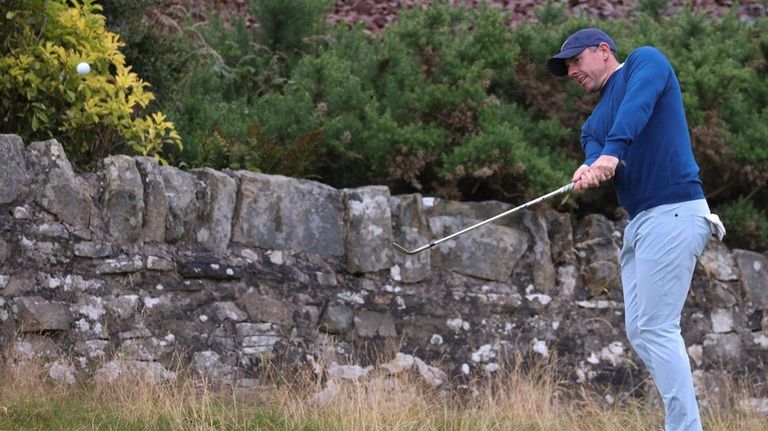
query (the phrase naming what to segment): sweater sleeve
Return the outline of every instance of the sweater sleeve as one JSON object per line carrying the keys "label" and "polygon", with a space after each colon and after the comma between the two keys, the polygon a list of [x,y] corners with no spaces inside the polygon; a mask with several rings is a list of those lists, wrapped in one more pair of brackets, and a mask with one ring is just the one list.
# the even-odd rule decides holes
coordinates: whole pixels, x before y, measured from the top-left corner
{"label": "sweater sleeve", "polygon": [[581,131],[580,140],[586,158],[585,159],[584,164],[590,166],[601,154],[603,147],[590,131],[590,121],[588,119],[583,126]]}
{"label": "sweater sleeve", "polygon": [[627,60],[624,67],[627,67],[627,89],[624,97],[617,111],[615,120],[606,138],[605,144],[602,150],[602,155],[611,155],[623,160],[626,149],[634,140],[644,128],[653,112],[655,104],[666,88],[671,72],[671,66],[667,59],[658,49],[651,47],[641,47],[634,51]]}

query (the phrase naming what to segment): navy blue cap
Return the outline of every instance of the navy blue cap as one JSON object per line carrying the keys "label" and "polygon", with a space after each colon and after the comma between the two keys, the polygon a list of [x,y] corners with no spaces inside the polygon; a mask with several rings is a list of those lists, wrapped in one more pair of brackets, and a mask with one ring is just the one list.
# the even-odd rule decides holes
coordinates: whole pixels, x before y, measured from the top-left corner
{"label": "navy blue cap", "polygon": [[616,53],[616,46],[610,37],[604,32],[597,28],[586,28],[578,31],[570,35],[566,40],[561,47],[560,52],[548,60],[547,65],[550,73],[556,76],[563,76],[567,75],[568,71],[564,61],[577,55],[586,48],[597,46],[601,43],[607,43],[612,51]]}

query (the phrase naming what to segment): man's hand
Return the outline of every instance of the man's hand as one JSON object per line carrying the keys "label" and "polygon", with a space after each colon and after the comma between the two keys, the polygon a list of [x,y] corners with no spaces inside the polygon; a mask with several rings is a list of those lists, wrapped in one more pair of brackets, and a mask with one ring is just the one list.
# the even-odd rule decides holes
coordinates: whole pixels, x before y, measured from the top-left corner
{"label": "man's hand", "polygon": [[615,175],[616,168],[619,162],[618,158],[608,155],[601,155],[591,166],[583,165],[576,170],[572,178],[575,190],[598,187],[601,183],[610,179]]}

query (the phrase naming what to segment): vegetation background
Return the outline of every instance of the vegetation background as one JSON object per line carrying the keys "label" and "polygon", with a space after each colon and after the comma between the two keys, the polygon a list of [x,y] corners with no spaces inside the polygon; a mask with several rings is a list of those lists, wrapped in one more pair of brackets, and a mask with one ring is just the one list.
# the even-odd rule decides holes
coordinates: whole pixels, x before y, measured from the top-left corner
{"label": "vegetation background", "polygon": [[[151,1],[147,0],[7,0],[1,9],[0,110],[3,133],[17,133],[27,140],[59,138],[79,168],[87,169],[109,153],[148,154],[178,166],[244,169],[315,179],[339,188],[384,183],[395,193],[417,192],[454,199],[521,202],[564,184],[581,161],[578,129],[597,100],[566,80],[549,77],[544,64],[568,34],[584,26],[602,26],[617,42],[620,59],[640,45],[656,45],[671,59],[681,82],[693,144],[710,205],[723,216],[729,229],[728,246],[768,251],[768,37],[768,21],[759,3],[691,2],[656,0],[585,2],[534,1],[516,2],[359,2],[320,0]],[[597,212],[620,218],[612,192],[608,189],[578,195],[563,208],[578,214]],[[80,77],[73,70],[78,61],[90,61],[95,71]]]}
{"label": "vegetation background", "polygon": [[[764,2],[695,1],[687,8],[684,0],[566,1],[437,1],[423,8],[421,1],[239,0],[4,0],[0,7],[0,133],[18,133],[26,142],[56,137],[78,169],[88,170],[109,153],[146,154],[181,167],[241,168],[315,179],[341,188],[384,183],[395,193],[417,192],[457,199],[521,202],[562,185],[581,161],[578,128],[597,100],[569,82],[548,76],[544,63],[571,31],[598,24],[616,39],[622,59],[636,46],[651,44],[663,49],[677,70],[683,90],[694,148],[710,203],[727,220],[729,246],[768,251],[768,79],[768,28]],[[104,384],[53,385],[40,367],[5,362],[0,370],[0,429],[99,429],[504,430],[585,430],[652,429],[662,423],[659,400],[584,391],[573,394],[557,376],[554,363],[527,370],[514,367],[485,382],[472,383],[461,400],[452,393],[429,389],[410,375],[342,385],[333,403],[319,404],[316,396],[329,388],[312,376],[287,383],[282,375],[264,383],[268,393],[210,392],[193,374],[164,386],[130,378]],[[749,407],[755,389],[733,381],[702,407],[706,429],[765,430],[766,417]],[[619,218],[610,189],[576,195],[565,207],[577,215],[597,211]],[[88,75],[76,75],[75,64],[87,60],[94,70]]]}

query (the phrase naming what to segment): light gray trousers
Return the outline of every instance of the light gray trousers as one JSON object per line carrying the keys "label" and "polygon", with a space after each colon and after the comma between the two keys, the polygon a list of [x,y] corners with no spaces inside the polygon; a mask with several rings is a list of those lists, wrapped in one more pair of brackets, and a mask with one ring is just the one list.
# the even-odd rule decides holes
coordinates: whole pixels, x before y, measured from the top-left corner
{"label": "light gray trousers", "polygon": [[663,205],[644,211],[631,220],[625,230],[623,247],[620,255],[624,297],[626,332],[631,345],[648,369],[659,392],[665,408],[665,431],[697,431],[702,429],[698,407],[694,391],[689,360],[680,329],[681,312],[688,293],[697,259],[711,236],[710,224],[704,216],[709,215],[709,207],[704,199],[680,203]]}

